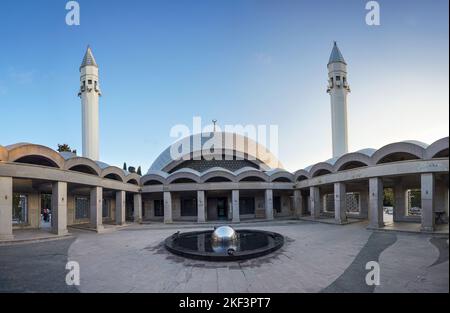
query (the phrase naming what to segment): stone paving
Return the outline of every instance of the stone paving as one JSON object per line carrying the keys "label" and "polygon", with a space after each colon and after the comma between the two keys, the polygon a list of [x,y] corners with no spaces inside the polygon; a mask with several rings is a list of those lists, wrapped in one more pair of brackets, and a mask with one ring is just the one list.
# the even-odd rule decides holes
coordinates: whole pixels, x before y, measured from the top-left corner
{"label": "stone paving", "polygon": [[[65,239],[54,242],[0,247],[0,291],[48,291],[115,292],[449,292],[448,239],[415,234],[374,232],[366,230],[364,222],[341,226],[301,221],[280,221],[271,223],[241,224],[236,228],[259,229],[278,232],[285,236],[286,242],[283,248],[270,255],[247,261],[217,263],[185,259],[167,252],[162,244],[163,240],[178,230],[185,231],[204,229],[212,225],[133,225],[111,233],[100,234],[84,231],[74,231],[75,239]],[[81,285],[76,288],[65,286],[65,264],[67,260],[79,262],[81,270]],[[381,269],[381,284],[375,287],[365,285],[365,264],[369,261],[378,261]],[[45,287],[40,290],[38,284],[41,280]],[[51,250],[58,260],[52,258]],[[41,268],[46,269],[44,276]],[[21,273],[17,277],[13,273]]]}

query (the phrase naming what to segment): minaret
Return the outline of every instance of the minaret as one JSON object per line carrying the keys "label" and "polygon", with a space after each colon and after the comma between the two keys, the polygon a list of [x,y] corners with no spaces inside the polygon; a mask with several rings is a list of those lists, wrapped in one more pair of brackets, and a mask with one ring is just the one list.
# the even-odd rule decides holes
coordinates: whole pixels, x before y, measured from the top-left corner
{"label": "minaret", "polygon": [[330,95],[331,99],[332,136],[333,153],[333,157],[338,157],[348,152],[348,140],[347,117],[347,95],[350,91],[347,79],[347,65],[335,41],[334,44],[327,67],[328,67],[329,84],[327,90]]}
{"label": "minaret", "polygon": [[81,99],[82,111],[82,156],[97,161],[99,158],[99,98],[101,95],[98,78],[98,66],[93,55],[90,47],[88,47],[80,67],[80,90],[79,95]]}

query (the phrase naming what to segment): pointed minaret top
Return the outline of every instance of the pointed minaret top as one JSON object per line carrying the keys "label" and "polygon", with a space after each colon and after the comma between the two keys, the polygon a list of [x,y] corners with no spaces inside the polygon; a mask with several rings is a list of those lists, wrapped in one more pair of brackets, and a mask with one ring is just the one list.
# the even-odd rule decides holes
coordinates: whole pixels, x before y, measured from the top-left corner
{"label": "pointed minaret top", "polygon": [[332,50],[329,60],[328,64],[340,62],[346,64],[347,64],[344,59],[337,45],[336,41],[334,41],[333,49]]}
{"label": "pointed minaret top", "polygon": [[93,66],[98,67],[97,63],[96,62],[91,49],[89,45],[88,46],[86,52],[81,65],[80,68],[80,69],[86,66]]}

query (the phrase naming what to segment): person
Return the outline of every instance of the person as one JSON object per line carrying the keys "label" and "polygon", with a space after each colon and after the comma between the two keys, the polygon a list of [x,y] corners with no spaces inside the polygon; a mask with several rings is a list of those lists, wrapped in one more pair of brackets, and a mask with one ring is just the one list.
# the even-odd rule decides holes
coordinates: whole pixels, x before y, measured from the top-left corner
{"label": "person", "polygon": [[43,217],[44,222],[48,222],[48,209],[46,208],[44,208]]}

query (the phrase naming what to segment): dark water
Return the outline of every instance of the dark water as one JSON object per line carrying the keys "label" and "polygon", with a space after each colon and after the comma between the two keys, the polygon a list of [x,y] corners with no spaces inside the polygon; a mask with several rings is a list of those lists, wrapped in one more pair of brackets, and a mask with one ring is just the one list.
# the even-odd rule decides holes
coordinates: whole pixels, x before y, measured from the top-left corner
{"label": "dark water", "polygon": [[241,252],[265,248],[269,246],[274,241],[273,237],[265,233],[248,231],[237,231],[238,237],[237,241],[216,244],[211,241],[211,236],[212,232],[206,232],[187,234],[182,235],[174,241],[174,245],[187,250],[203,252],[227,253],[230,248],[237,252]]}

